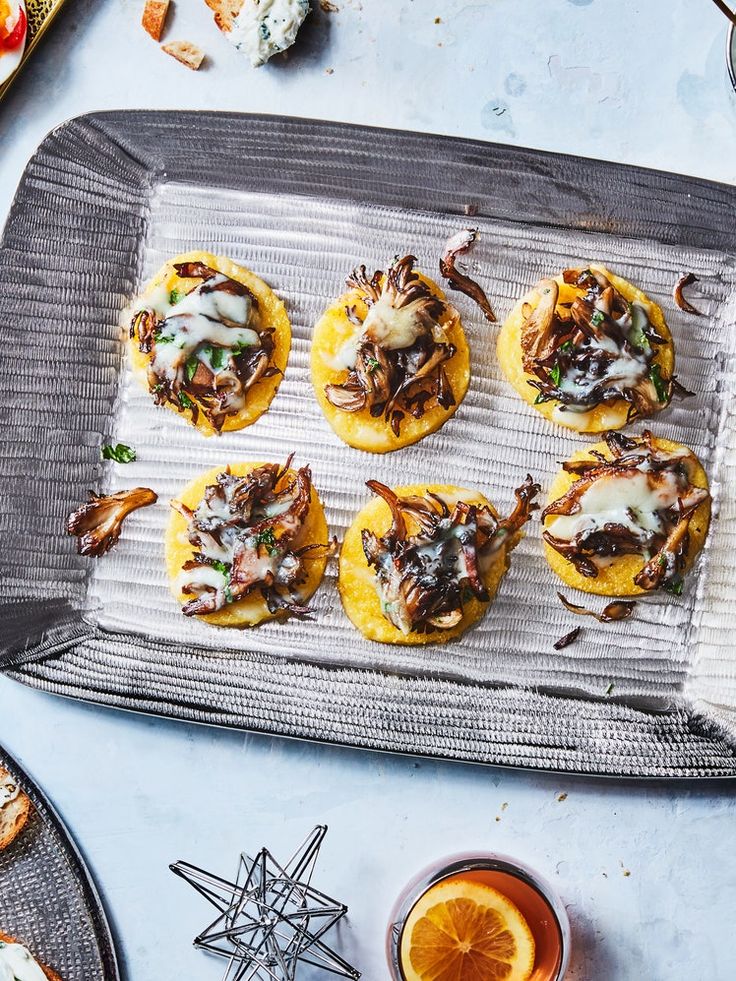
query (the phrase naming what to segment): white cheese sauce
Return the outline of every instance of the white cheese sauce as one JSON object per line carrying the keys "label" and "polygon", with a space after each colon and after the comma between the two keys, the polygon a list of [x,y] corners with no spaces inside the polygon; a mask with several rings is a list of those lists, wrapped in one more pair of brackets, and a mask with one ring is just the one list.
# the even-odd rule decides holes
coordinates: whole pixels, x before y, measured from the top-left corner
{"label": "white cheese sauce", "polygon": [[646,472],[637,470],[630,476],[599,477],[579,498],[580,511],[567,515],[553,515],[548,520],[547,529],[554,537],[569,542],[579,533],[588,534],[602,529],[608,524],[620,525],[639,535],[650,532],[659,533],[665,532],[665,525],[658,512],[669,508],[676,504],[682,492],[681,484],[675,473],[664,471],[656,476],[656,483],[652,484],[650,477]]}
{"label": "white cheese sauce", "polygon": [[[175,302],[164,285],[157,287],[139,305],[136,312],[144,309],[153,311],[162,321],[156,333],[151,366],[156,375],[173,383],[192,354],[216,377],[232,372],[231,351],[236,348],[260,347],[260,338],[257,331],[248,326],[253,316],[253,302],[248,295],[238,295],[211,288],[228,281],[228,276],[217,274]],[[225,351],[213,353],[210,344]]]}
{"label": "white cheese sauce", "polygon": [[25,947],[17,943],[7,943],[0,941],[0,981],[46,981],[46,976],[37,962]]}
{"label": "white cheese sauce", "polygon": [[244,0],[243,6],[235,18],[231,29],[227,35],[236,48],[248,56],[252,65],[258,68],[272,57],[290,47],[294,42],[301,26],[310,10],[309,0]]}

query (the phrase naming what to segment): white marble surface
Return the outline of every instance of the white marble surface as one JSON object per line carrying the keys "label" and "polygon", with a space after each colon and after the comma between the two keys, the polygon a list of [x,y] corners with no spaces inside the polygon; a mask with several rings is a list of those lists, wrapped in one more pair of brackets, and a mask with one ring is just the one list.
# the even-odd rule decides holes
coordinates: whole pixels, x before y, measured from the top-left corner
{"label": "white marble surface", "polygon": [[[75,833],[102,888],[119,940],[121,958],[131,979],[218,979],[218,965],[188,945],[209,914],[203,903],[166,869],[171,859],[188,858],[228,875],[240,849],[268,844],[285,855],[316,822],[331,826],[318,869],[319,884],[351,905],[349,923],[340,933],[341,950],[361,967],[368,981],[384,980],[383,936],[387,912],[396,892],[415,870],[441,854],[480,846],[517,855],[553,879],[569,907],[574,929],[573,981],[717,981],[734,977],[736,881],[734,784],[662,784],[603,781],[416,761],[226,732],[114,713],[54,699],[0,679],[0,737],[44,786]],[[141,0],[72,0],[0,110],[0,222],[27,159],[44,134],[60,120],[90,110],[118,107],[187,107],[279,112],[493,139],[669,169],[730,182],[736,180],[736,101],[724,72],[725,22],[708,0],[434,0],[336,0],[339,13],[318,12],[289,62],[253,72],[215,31],[202,0],[178,0],[168,37],[197,39],[210,55],[206,69],[194,75],[159,52],[138,26]]]}

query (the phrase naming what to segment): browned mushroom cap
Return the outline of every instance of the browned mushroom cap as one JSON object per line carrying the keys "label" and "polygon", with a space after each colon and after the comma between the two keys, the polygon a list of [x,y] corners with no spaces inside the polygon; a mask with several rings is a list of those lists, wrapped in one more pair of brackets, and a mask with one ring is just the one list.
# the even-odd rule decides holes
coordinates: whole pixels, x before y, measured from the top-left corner
{"label": "browned mushroom cap", "polygon": [[133,511],[154,504],[157,500],[157,496],[150,488],[139,487],[126,491],[120,491],[112,495],[98,496],[90,491],[90,500],[69,515],[67,522],[67,532],[77,537],[77,549],[79,554],[96,557],[102,556],[116,544],[120,536],[124,519]]}
{"label": "browned mushroom cap", "polygon": [[446,244],[444,253],[440,260],[439,264],[441,275],[447,280],[451,289],[464,293],[476,302],[487,320],[492,323],[496,323],[496,317],[486,294],[480,285],[470,277],[456,268],[456,261],[459,256],[467,253],[476,240],[478,233],[477,229],[464,229],[449,238]]}
{"label": "browned mushroom cap", "polygon": [[559,287],[555,279],[542,279],[536,288],[540,296],[539,302],[522,326],[521,339],[524,367],[528,371],[534,371],[534,361],[547,359],[556,351],[557,339],[554,330],[555,312],[559,294]]}

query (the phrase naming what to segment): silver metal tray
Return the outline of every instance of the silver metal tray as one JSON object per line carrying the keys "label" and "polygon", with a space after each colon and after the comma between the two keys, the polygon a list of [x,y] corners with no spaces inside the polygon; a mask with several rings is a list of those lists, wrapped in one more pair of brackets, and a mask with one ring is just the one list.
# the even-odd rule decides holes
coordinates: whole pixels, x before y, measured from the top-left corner
{"label": "silver metal tray", "polygon": [[[736,776],[736,655],[732,646],[736,597],[736,503],[734,499],[734,358],[736,354],[736,190],[679,176],[475,142],[283,118],[207,113],[113,112],[75,118],[48,136],[27,166],[0,245],[0,490],[2,539],[0,589],[0,666],[16,679],[61,694],[150,713],[356,746],[483,762],[635,776]],[[168,593],[161,557],[168,499],[202,468],[239,459],[282,460],[292,450],[311,466],[333,531],[340,535],[368,496],[367,477],[394,483],[429,479],[480,487],[503,508],[528,470],[546,486],[561,461],[590,439],[554,428],[520,400],[501,376],[494,355],[496,333],[465,298],[454,294],[472,346],[471,390],[457,414],[439,433],[401,452],[378,458],[343,446],[322,418],[309,384],[308,357],[312,325],[357,260],[381,267],[396,253],[412,251],[432,274],[446,236],[470,221],[482,231],[470,263],[503,318],[522,291],[544,274],[595,257],[631,279],[663,305],[677,341],[679,377],[698,397],[673,407],[652,423],[655,433],[690,444],[708,468],[716,507],[709,541],[681,599],[649,596],[626,624],[588,626],[580,642],[557,653],[551,643],[574,625],[554,596],[555,579],[541,556],[538,521],[514,554],[511,569],[488,616],[459,642],[419,649],[370,644],[348,623],[338,600],[332,567],[315,599],[316,620],[233,632],[185,619]],[[124,310],[143,281],[167,257],[198,246],[230,256],[260,273],[288,303],[295,340],[285,379],[269,413],[244,432],[206,440],[174,414],[154,407],[130,380],[121,339]],[[132,517],[117,552],[97,562],[78,557],[63,530],[64,517],[92,486],[102,490],[138,484],[153,486],[161,503]],[[702,318],[682,314],[670,299],[674,281],[686,270],[698,274]],[[99,446],[111,438],[135,445],[139,461],[126,467],[99,463]]]}
{"label": "silver metal tray", "polygon": [[14,776],[33,804],[33,811],[24,829],[12,844],[0,852],[0,930],[24,942],[40,960],[52,967],[64,981],[117,981],[120,977],[110,930],[97,891],[81,856],[60,818],[43,793],[13,757],[0,745],[0,764]]}

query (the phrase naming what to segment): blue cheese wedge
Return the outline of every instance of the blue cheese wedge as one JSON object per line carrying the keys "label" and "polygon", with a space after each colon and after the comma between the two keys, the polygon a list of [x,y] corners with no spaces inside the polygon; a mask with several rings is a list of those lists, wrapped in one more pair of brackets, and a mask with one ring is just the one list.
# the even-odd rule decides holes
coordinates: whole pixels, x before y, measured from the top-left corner
{"label": "blue cheese wedge", "polygon": [[288,49],[295,41],[299,30],[310,10],[309,0],[245,0],[238,14],[232,20],[230,29],[227,35],[236,48],[248,56],[253,66],[258,67],[266,63],[271,57]]}
{"label": "blue cheese wedge", "polygon": [[20,943],[0,941],[0,981],[47,981],[47,976],[28,950]]}

